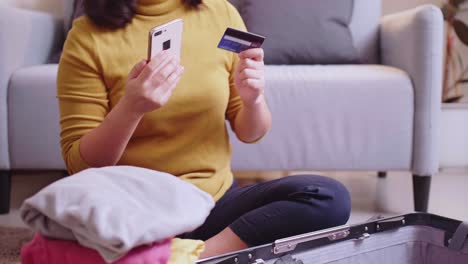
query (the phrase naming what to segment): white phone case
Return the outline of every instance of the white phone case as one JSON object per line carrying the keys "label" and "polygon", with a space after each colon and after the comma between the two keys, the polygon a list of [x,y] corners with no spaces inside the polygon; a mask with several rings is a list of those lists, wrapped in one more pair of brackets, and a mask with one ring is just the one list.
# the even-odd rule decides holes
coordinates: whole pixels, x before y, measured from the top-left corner
{"label": "white phone case", "polygon": [[180,60],[181,54],[183,23],[182,19],[177,19],[156,27],[150,30],[149,34],[148,57],[148,62],[153,57],[163,50],[167,50],[176,58]]}

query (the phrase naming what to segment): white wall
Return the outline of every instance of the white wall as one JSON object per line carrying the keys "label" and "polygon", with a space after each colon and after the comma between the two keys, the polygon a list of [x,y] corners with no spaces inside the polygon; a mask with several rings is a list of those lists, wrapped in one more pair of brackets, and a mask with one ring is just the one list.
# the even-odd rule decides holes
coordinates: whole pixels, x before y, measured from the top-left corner
{"label": "white wall", "polygon": [[0,5],[6,5],[18,7],[28,9],[38,10],[51,13],[58,17],[61,17],[63,12],[63,0],[0,0]]}
{"label": "white wall", "polygon": [[441,167],[468,167],[468,103],[464,107],[462,106],[445,105],[443,108],[441,123],[441,145],[440,147],[441,151],[440,159]]}
{"label": "white wall", "polygon": [[443,5],[441,4],[445,2],[448,0],[395,0],[382,0],[383,6],[383,13],[386,14],[392,13],[400,11],[407,9],[413,8],[420,5],[427,4],[433,4],[439,6]]}

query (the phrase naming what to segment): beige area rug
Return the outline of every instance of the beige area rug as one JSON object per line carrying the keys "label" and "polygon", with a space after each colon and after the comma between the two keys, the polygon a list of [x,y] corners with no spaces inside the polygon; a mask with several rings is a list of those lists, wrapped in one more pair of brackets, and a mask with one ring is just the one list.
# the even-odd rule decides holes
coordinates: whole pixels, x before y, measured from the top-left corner
{"label": "beige area rug", "polygon": [[28,229],[22,228],[4,227],[0,226],[0,264],[20,264],[20,250],[23,245],[31,240],[33,236],[33,232]]}

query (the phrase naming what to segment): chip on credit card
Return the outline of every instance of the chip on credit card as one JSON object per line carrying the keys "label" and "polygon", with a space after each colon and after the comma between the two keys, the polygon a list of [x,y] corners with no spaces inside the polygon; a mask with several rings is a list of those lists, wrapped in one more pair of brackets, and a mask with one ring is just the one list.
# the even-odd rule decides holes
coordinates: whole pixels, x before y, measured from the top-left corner
{"label": "chip on credit card", "polygon": [[231,28],[227,28],[221,40],[218,45],[218,48],[224,49],[232,52],[239,53],[248,49],[257,48],[261,47],[266,37],[260,35],[247,32],[241,31]]}

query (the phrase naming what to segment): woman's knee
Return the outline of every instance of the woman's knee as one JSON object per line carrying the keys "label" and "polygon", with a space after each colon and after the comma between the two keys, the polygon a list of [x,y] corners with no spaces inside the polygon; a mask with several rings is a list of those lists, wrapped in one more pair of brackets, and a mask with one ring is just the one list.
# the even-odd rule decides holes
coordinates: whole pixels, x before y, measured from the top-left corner
{"label": "woman's knee", "polygon": [[[291,176],[285,183],[285,188],[292,189],[288,196],[288,199],[308,204],[312,207],[310,211],[310,219],[317,222],[317,210],[324,222],[325,227],[335,226],[345,224],[349,219],[351,208],[351,201],[349,192],[343,184],[338,181],[327,177],[310,175],[299,175],[295,176]],[[306,211],[303,216],[307,216]]]}
{"label": "woman's knee", "polygon": [[[349,193],[345,187],[338,181],[326,177],[307,175],[297,175],[269,182],[261,187],[261,191],[267,194],[264,196],[271,200],[255,210],[244,215],[230,226],[234,232],[244,239],[244,241],[250,245],[257,245],[267,243],[277,239],[328,228],[346,223],[349,217],[350,211],[350,202]],[[258,237],[254,239],[245,239],[254,234]]]}

